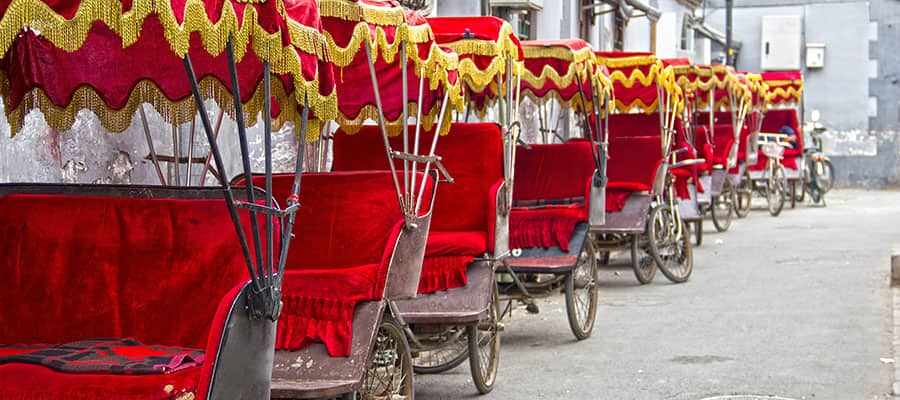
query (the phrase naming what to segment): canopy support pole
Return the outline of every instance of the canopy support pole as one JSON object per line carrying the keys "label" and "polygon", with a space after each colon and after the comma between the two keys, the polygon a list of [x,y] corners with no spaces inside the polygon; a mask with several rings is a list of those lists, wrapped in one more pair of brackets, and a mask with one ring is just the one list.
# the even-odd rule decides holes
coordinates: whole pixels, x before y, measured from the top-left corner
{"label": "canopy support pole", "polygon": [[240,243],[243,256],[246,263],[253,287],[257,291],[261,291],[262,287],[254,269],[249,247],[245,236],[232,192],[227,179],[223,161],[217,143],[215,139],[207,116],[205,112],[205,108],[191,61],[189,55],[185,55],[183,62],[186,73],[189,79],[194,97],[198,107],[201,111],[201,118],[203,125],[217,169],[219,170],[219,179],[225,198],[226,204]]}
{"label": "canopy support pole", "polygon": [[[242,106],[242,103],[233,46],[233,38],[229,37],[226,46],[226,51],[228,59],[230,79],[237,128],[240,147],[243,170],[248,202],[252,204],[256,204],[254,186],[252,180],[253,179],[249,156],[249,148],[247,139],[246,128]],[[250,218],[257,273],[259,277],[263,275],[263,264],[260,234],[259,233],[259,225],[256,212],[251,210],[250,214]],[[223,169],[224,165],[220,166],[217,161],[217,168],[219,169],[220,179],[224,185],[229,185],[228,181],[225,179],[226,173]],[[214,157],[220,157],[219,154]]]}
{"label": "canopy support pole", "polygon": [[142,125],[146,140],[148,145],[150,157],[158,176],[161,186],[168,186],[164,175],[162,171],[158,157],[153,142],[145,112],[142,103],[138,108],[141,118]]}

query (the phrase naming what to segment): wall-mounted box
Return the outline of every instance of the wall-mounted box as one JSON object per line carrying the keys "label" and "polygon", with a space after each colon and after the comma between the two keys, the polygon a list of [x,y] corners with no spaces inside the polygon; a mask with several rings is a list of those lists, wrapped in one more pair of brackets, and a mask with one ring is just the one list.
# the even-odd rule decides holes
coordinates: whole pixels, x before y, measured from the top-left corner
{"label": "wall-mounted box", "polygon": [[825,47],[826,47],[824,43],[806,43],[806,68],[823,68],[825,65]]}
{"label": "wall-mounted box", "polygon": [[761,49],[761,66],[763,70],[797,70],[801,68],[801,56],[803,25],[802,15],[783,15],[779,16],[762,16]]}

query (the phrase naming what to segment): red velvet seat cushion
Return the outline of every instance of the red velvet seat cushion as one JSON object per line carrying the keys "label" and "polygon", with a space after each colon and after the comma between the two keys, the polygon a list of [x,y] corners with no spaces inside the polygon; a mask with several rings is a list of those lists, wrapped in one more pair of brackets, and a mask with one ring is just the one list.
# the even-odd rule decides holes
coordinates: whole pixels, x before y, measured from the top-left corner
{"label": "red velvet seat cushion", "polygon": [[[447,135],[439,138],[435,153],[442,157],[442,163],[454,180],[452,184],[439,185],[432,214],[429,237],[420,280],[420,293],[428,293],[465,285],[465,269],[472,256],[480,256],[493,251],[496,207],[495,203],[496,193],[503,181],[503,148],[501,132],[495,123],[454,123]],[[391,168],[384,154],[370,149],[383,147],[383,138],[379,127],[371,126],[351,135],[340,131],[335,134],[333,170],[340,171],[383,170]],[[429,148],[433,138],[432,131],[421,134],[420,151]],[[390,143],[395,150],[401,150],[403,145],[402,136],[390,137]],[[395,160],[397,170],[403,169],[403,161]],[[410,150],[414,136],[410,134]]]}
{"label": "red velvet seat cushion", "polygon": [[[386,171],[303,174],[300,198],[301,207],[297,211],[283,289],[284,311],[277,327],[276,349],[296,350],[311,342],[322,342],[331,356],[349,356],[352,325],[352,312],[357,302],[381,300],[384,292],[391,255],[403,222],[391,173]],[[287,197],[293,183],[293,174],[278,174],[273,177],[274,196],[281,201]],[[431,191],[431,178],[428,182],[424,201],[428,204]],[[256,175],[253,181],[260,185],[264,178]],[[418,174],[419,181],[427,178],[422,174]]]}
{"label": "red velvet seat cushion", "polygon": [[543,247],[545,248],[557,246],[564,251],[569,251],[569,241],[577,223],[587,221],[587,215],[584,208],[578,204],[562,206],[551,206],[539,208],[525,208],[517,207],[512,209],[509,220],[510,228],[509,246],[513,249],[518,248]]}
{"label": "red velvet seat cushion", "polygon": [[651,187],[657,169],[662,161],[661,139],[657,136],[646,136],[644,137],[626,137],[610,139],[609,146],[609,159],[607,165],[607,172],[610,183],[621,183],[637,187]]}
{"label": "red velvet seat cushion", "polygon": [[178,399],[195,398],[190,395],[197,394],[201,367],[196,367],[169,374],[145,375],[101,374],[82,373],[76,374],[59,372],[40,365],[12,363],[0,365],[0,399],[6,400],[21,399],[66,400],[101,400]]}
{"label": "red velvet seat cushion", "polygon": [[649,191],[650,187],[646,184],[629,182],[608,182],[606,193],[606,212],[616,212],[621,211],[624,207],[627,199],[633,192]]}

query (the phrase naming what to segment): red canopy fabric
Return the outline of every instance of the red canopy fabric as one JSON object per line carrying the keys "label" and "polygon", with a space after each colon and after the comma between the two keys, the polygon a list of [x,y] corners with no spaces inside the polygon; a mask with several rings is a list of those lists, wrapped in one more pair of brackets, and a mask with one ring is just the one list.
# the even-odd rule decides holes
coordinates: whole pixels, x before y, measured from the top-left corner
{"label": "red canopy fabric", "polygon": [[791,105],[798,104],[802,96],[803,86],[803,79],[801,71],[784,71],[780,72],[763,72],[761,75],[762,80],[768,87],[766,98],[767,102],[771,105]]}
{"label": "red canopy fabric", "polygon": [[[444,93],[449,93],[454,104],[459,104],[461,95],[457,69],[458,59],[454,53],[442,49],[435,43],[432,31],[425,18],[415,13],[407,13],[397,2],[388,0],[319,0],[319,9],[330,54],[334,63],[338,103],[337,120],[346,132],[352,132],[367,119],[377,120],[378,114],[365,48],[366,43],[370,44],[385,118],[392,133],[398,133],[407,122],[402,120],[404,106],[411,117],[415,116],[420,104],[424,115],[421,119],[425,128],[430,130],[437,115]],[[407,65],[407,104],[402,104],[403,93],[402,64]],[[419,99],[419,77],[423,77],[427,86]],[[400,60],[403,46],[408,54],[406,60]]]}
{"label": "red canopy fabric", "polygon": [[315,0],[294,0],[280,8],[281,2],[270,0],[249,4],[235,0],[161,1],[138,0],[65,2],[44,0],[15,1],[1,0],[0,5],[0,87],[13,133],[20,130],[26,114],[35,108],[43,111],[50,126],[61,131],[70,129],[78,110],[87,109],[95,113],[108,131],[119,132],[128,128],[137,106],[150,102],[169,122],[178,124],[191,121],[196,110],[180,59],[189,52],[204,94],[232,113],[228,72],[223,51],[228,38],[233,36],[245,111],[252,114],[262,109],[262,76],[263,60],[269,61],[271,71],[280,75],[272,93],[280,103],[279,121],[299,119],[299,103],[308,97],[313,114],[319,119],[329,119],[335,114],[336,98],[330,65],[325,62],[326,48]]}
{"label": "red canopy fabric", "polygon": [[497,75],[501,76],[504,85],[508,60],[512,60],[514,64],[519,64],[524,58],[524,53],[520,42],[509,23],[499,18],[489,16],[479,17],[470,17],[440,17],[428,18],[428,22],[434,33],[436,42],[455,51],[459,58],[459,73],[465,85],[469,101],[472,102],[477,113],[482,115],[487,107],[491,106],[501,91],[497,84]]}
{"label": "red canopy fabric", "polygon": [[633,110],[639,110],[645,113],[652,113],[657,111],[658,101],[658,88],[662,88],[673,101],[674,107],[681,107],[682,101],[682,92],[676,83],[671,67],[666,67],[653,53],[637,52],[595,52],[595,58],[597,63],[609,69],[615,96],[615,108],[621,112],[629,112]]}
{"label": "red canopy fabric", "polygon": [[557,99],[564,105],[570,106],[575,109],[584,109],[579,91],[579,86],[576,77],[577,73],[590,110],[593,92],[592,87],[592,81],[596,76],[593,51],[588,43],[580,39],[566,39],[562,40],[538,41],[526,41],[522,42],[525,58],[521,86],[522,93],[537,103],[548,97]]}

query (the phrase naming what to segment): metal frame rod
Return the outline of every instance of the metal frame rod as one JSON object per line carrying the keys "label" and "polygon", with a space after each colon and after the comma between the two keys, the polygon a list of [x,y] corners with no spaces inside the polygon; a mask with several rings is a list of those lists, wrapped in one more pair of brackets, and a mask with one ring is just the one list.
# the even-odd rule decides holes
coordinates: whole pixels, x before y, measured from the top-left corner
{"label": "metal frame rod", "polygon": [[405,204],[399,181],[396,175],[396,169],[391,154],[392,150],[389,141],[388,135],[380,93],[380,91],[374,66],[374,61],[372,57],[372,50],[369,41],[364,41],[371,82],[376,103],[379,125],[382,132],[383,140],[390,169],[400,205],[401,210],[406,210]]}
{"label": "metal frame rod", "polygon": [[[582,115],[585,123],[585,127],[588,131],[587,137],[588,136],[590,144],[592,156],[595,162],[595,165],[599,170],[600,166],[599,154],[597,152],[596,144],[593,133],[590,132],[590,120],[587,109],[588,101],[585,93],[583,87],[580,74],[576,72],[575,79],[581,99],[582,99],[583,111]],[[592,102],[594,97],[593,92],[593,84],[591,85],[592,93]]]}
{"label": "metal frame rod", "polygon": [[[423,179],[422,183],[419,190],[415,207],[415,215],[419,215],[418,214],[422,200],[427,179]],[[442,123],[444,119],[449,98],[449,90],[444,96],[442,103],[438,121],[438,125]],[[432,142],[429,154],[430,158],[434,156],[439,135],[437,130],[432,138]],[[427,162],[423,172],[427,176],[430,169],[431,163]]]}
{"label": "metal frame rod", "polygon": [[[202,187],[205,186],[205,180],[207,173],[208,173],[212,155],[212,152],[210,151],[207,156],[200,177],[199,185]],[[219,134],[224,115],[224,108],[220,108],[219,114],[218,115],[216,127],[214,133],[214,137],[217,142]]]}
{"label": "metal frame rod", "polygon": [[[273,207],[272,150],[271,97],[271,79],[270,66],[267,59],[263,63],[264,103],[263,112],[264,134],[265,184],[265,189],[266,193],[265,204],[267,208]],[[265,259],[266,271],[263,280],[267,287],[273,275],[274,263],[274,218],[270,213],[265,213],[266,245]]]}
{"label": "metal frame rod", "polygon": [[[308,117],[309,111],[308,98],[304,97],[304,105],[302,111],[301,123],[298,147],[294,173],[294,181],[292,186],[291,193],[287,200],[286,207],[288,208],[299,204],[299,197],[301,186],[302,175],[306,152],[306,134],[308,127]],[[281,287],[281,282],[287,258],[288,251],[293,234],[293,227],[296,220],[296,211],[292,211],[289,215],[282,234],[280,256],[274,282],[275,287]]]}
{"label": "metal frame rod", "polygon": [[179,165],[180,153],[180,148],[179,131],[178,126],[174,123],[172,123],[172,131],[173,159],[174,177],[176,187],[181,185]]}
{"label": "metal frame rod", "polygon": [[[409,101],[408,86],[408,73],[407,52],[406,43],[402,41],[400,50],[401,56],[401,85],[402,106],[401,108],[402,122],[403,153],[409,153],[409,146],[408,111],[407,106]],[[403,160],[404,181],[403,192],[406,206],[409,207],[410,203],[410,178],[409,169],[410,165],[407,160]],[[419,98],[417,103],[421,104],[421,98]]]}
{"label": "metal frame rod", "polygon": [[[419,150],[421,137],[421,125],[423,103],[422,99],[424,94],[424,83],[425,71],[422,71],[419,81],[419,89],[418,94],[416,122],[414,136],[413,153],[417,155],[419,154]],[[410,189],[407,194],[409,203],[413,201],[412,196],[417,184],[416,174],[418,166],[416,161],[412,161],[412,172]],[[435,135],[438,135],[440,131],[440,120],[435,130]]]}
{"label": "metal frame rod", "polygon": [[[255,204],[255,195],[249,156],[249,148],[243,111],[235,57],[233,46],[233,38],[229,37],[226,46],[226,51],[228,59],[229,71],[235,115],[241,154],[241,158],[245,179],[248,202]],[[250,218],[254,251],[256,263],[256,268],[259,275],[263,276],[263,259],[257,214],[251,211]],[[225,176],[225,171],[219,170],[220,176]],[[222,167],[217,164],[217,169]]]}
{"label": "metal frame rod", "polygon": [[195,125],[196,120],[193,117],[191,123],[190,141],[188,147],[188,155],[187,159],[188,161],[186,171],[186,186],[190,187],[191,185],[192,165],[193,153],[196,128]]}
{"label": "metal frame rod", "polygon": [[159,179],[162,186],[168,186],[163,172],[162,171],[152,138],[150,131],[149,126],[142,103],[138,108],[140,113],[143,130],[146,138],[152,163],[153,163]]}
{"label": "metal frame rod", "polygon": [[240,219],[233,195],[227,177],[227,175],[218,145],[214,137],[208,116],[205,111],[205,106],[200,91],[189,55],[185,55],[183,59],[183,64],[191,86],[193,95],[200,111],[201,119],[210,147],[216,166],[219,171],[219,180],[223,190],[226,202],[241,248],[253,285],[257,291],[261,291],[262,287],[254,269],[249,247]]}

